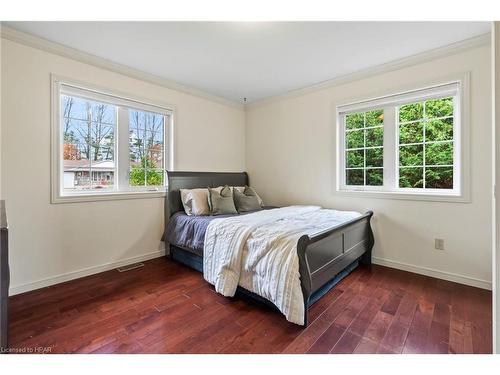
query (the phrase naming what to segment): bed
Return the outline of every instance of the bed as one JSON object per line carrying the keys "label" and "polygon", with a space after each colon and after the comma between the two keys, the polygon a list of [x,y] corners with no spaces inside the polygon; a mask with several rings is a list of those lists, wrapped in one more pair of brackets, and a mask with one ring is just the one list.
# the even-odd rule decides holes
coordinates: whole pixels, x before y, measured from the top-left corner
{"label": "bed", "polygon": [[[308,323],[308,309],[337,283],[360,264],[371,265],[371,253],[374,242],[373,233],[370,224],[373,212],[369,211],[354,218],[335,225],[311,236],[303,235],[299,237],[296,246],[300,279],[300,288],[302,292],[304,317],[303,322],[305,327]],[[177,172],[168,172],[168,189],[165,210],[166,221],[165,237],[169,245],[169,258],[203,273],[203,237],[208,226],[214,218],[209,216],[199,217],[188,216],[184,212],[180,195],[180,189],[190,189],[223,186],[242,186],[249,185],[247,173],[201,172]],[[238,285],[238,292],[276,308],[272,302]],[[274,207],[264,207],[270,210]]]}

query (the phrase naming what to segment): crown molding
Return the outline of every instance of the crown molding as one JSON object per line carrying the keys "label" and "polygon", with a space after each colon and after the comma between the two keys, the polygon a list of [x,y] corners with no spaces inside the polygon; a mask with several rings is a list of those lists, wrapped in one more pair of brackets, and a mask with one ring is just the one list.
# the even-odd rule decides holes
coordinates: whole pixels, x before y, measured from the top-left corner
{"label": "crown molding", "polygon": [[490,44],[491,38],[491,34],[487,33],[478,36],[424,52],[400,59],[345,75],[332,79],[291,91],[252,102],[245,105],[246,110],[252,109],[282,100],[296,97],[321,90],[334,87],[367,78],[423,63],[436,59],[456,54],[471,49]]}
{"label": "crown molding", "polygon": [[69,47],[15,29],[1,24],[0,30],[2,38],[64,57],[88,64],[160,86],[202,98],[224,105],[244,110],[251,109],[278,101],[303,95],[381,74],[452,55],[471,49],[490,44],[491,40],[491,34],[487,33],[442,47],[437,48],[414,55],[338,77],[284,93],[244,104],[225,98],[148,73]]}
{"label": "crown molding", "polygon": [[11,27],[1,25],[0,30],[1,38],[45,51],[54,54],[104,69],[153,84],[212,101],[224,105],[244,110],[245,106],[241,103],[208,93],[198,89],[152,74],[121,64],[113,62],[107,59],[66,46],[28,33],[22,32]]}

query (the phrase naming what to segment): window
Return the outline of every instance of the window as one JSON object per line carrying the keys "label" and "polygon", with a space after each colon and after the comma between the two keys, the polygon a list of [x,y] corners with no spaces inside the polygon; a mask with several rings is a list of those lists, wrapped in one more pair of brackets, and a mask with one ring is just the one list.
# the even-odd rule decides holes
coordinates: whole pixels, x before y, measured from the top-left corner
{"label": "window", "polygon": [[387,193],[381,196],[417,197],[433,196],[465,199],[463,148],[460,142],[463,137],[464,126],[461,122],[461,107],[465,79],[428,88],[337,107],[338,123],[337,190],[347,192]]}
{"label": "window", "polygon": [[101,189],[112,190],[116,184],[115,180],[116,172],[115,151],[116,119],[117,112],[115,106],[78,97],[62,94],[61,99],[62,109],[61,128],[62,132],[63,186],[64,191],[76,191],[97,190]]}
{"label": "window", "polygon": [[354,113],[346,115],[346,127],[345,131],[346,143],[346,184],[354,186],[379,186],[383,185],[383,135],[384,117],[383,110],[376,109],[371,111]]}
{"label": "window", "polygon": [[129,117],[129,134],[130,157],[129,186],[163,186],[164,178],[164,142],[165,116],[160,114],[129,109],[128,113]]}
{"label": "window", "polygon": [[54,167],[53,202],[152,196],[165,191],[165,171],[171,164],[172,139],[171,135],[173,114],[171,109],[134,100],[92,89],[83,88],[54,78],[54,138],[53,161]]}
{"label": "window", "polygon": [[436,189],[453,190],[453,168],[454,162],[453,158],[454,108],[454,97],[449,97],[411,103],[398,107],[398,141],[399,165],[398,169],[399,175],[399,188],[430,189]]}

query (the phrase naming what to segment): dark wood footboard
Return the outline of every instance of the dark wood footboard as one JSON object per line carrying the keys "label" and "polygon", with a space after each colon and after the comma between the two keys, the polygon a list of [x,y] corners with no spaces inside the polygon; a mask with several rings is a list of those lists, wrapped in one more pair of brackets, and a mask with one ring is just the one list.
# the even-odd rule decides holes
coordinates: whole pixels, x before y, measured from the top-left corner
{"label": "dark wood footboard", "polygon": [[[299,269],[305,308],[305,326],[307,325],[308,307],[319,298],[312,300],[312,296],[317,293],[348,266],[357,260],[364,264],[371,264],[371,253],[374,243],[374,238],[370,223],[373,212],[369,211],[363,215],[332,229],[323,232],[311,237],[307,235],[300,237],[297,247],[299,262]],[[329,291],[325,290],[323,294]]]}

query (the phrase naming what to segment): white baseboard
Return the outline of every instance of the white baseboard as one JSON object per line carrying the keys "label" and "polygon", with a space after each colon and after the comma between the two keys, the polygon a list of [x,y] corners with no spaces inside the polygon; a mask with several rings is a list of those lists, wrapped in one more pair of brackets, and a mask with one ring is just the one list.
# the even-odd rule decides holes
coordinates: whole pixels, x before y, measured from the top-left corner
{"label": "white baseboard", "polygon": [[375,264],[423,275],[445,280],[480,288],[490,290],[492,289],[492,285],[491,281],[484,280],[452,273],[415,265],[405,263],[388,259],[372,256],[372,263]]}
{"label": "white baseboard", "polygon": [[123,266],[160,257],[166,254],[164,249],[128,258],[113,262],[110,262],[102,265],[94,266],[43,279],[19,285],[12,285],[9,290],[9,294],[10,296],[38,289],[87,276],[114,269]]}
{"label": "white baseboard", "polygon": [[[160,257],[165,255],[165,249],[156,251],[97,266],[94,266],[79,270],[19,285],[12,285],[9,290],[9,295],[14,295],[42,288],[106,271],[130,264]],[[375,264],[397,269],[455,282],[484,289],[491,290],[492,286],[490,281],[470,277],[420,266],[413,265],[388,259],[372,256],[372,263]]]}

